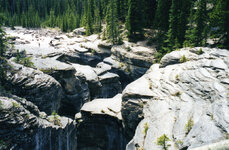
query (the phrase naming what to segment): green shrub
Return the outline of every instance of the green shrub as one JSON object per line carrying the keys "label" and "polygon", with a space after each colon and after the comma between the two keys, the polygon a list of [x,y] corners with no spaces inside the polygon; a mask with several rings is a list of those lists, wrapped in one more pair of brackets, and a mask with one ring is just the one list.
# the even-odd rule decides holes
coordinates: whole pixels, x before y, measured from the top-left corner
{"label": "green shrub", "polygon": [[185,134],[188,135],[188,134],[191,130],[194,124],[194,122],[192,118],[190,118],[185,126]]}
{"label": "green shrub", "polygon": [[162,53],[158,52],[157,51],[154,55],[154,56],[156,60],[155,61],[156,63],[160,63],[161,60],[164,55]]}
{"label": "green shrub", "polygon": [[214,120],[214,116],[215,115],[211,114],[211,120]]}
{"label": "green shrub", "polygon": [[124,63],[120,62],[119,64],[119,68],[121,68],[125,66]]}
{"label": "green shrub", "polygon": [[6,143],[2,140],[0,140],[0,149],[7,149],[7,147]]}
{"label": "green shrub", "polygon": [[180,97],[182,93],[178,91],[179,92],[174,93],[173,96]]}
{"label": "green shrub", "polygon": [[148,131],[149,127],[149,126],[147,122],[144,124],[144,128],[143,133],[145,137]]}
{"label": "green shrub", "polygon": [[203,54],[204,53],[202,49],[203,48],[200,48],[197,53],[199,55]]}
{"label": "green shrub", "polygon": [[226,134],[226,138],[228,141],[229,138],[229,134]]}
{"label": "green shrub", "polygon": [[33,62],[30,60],[33,58],[29,57],[22,57],[20,53],[19,54],[19,50],[17,50],[16,58],[14,60],[15,62],[25,66],[28,67],[29,67],[33,68],[34,66]]}
{"label": "green shrub", "polygon": [[93,50],[91,50],[91,54],[94,55],[96,54],[96,52],[93,48]]}
{"label": "green shrub", "polygon": [[149,89],[152,90],[152,82],[149,82]]}
{"label": "green shrub", "polygon": [[50,119],[49,120],[49,121],[54,123],[54,125],[62,126],[61,121],[59,118],[59,115],[55,112],[57,111],[53,111],[52,113],[52,117],[54,118]]}
{"label": "green shrub", "polygon": [[125,42],[123,42],[123,38],[121,37],[119,37],[117,43],[117,45],[121,45]]}
{"label": "green shrub", "polygon": [[38,69],[44,73],[49,74],[50,74],[54,72],[54,69],[52,68],[48,68],[50,69]]}
{"label": "green shrub", "polygon": [[171,140],[166,136],[168,135],[165,134],[163,135],[157,139],[157,145],[162,147],[163,150],[168,150],[168,149],[171,145],[167,143]]}
{"label": "green shrub", "polygon": [[180,63],[183,63],[188,61],[188,60],[185,55],[183,55],[180,60]]}
{"label": "green shrub", "polygon": [[12,102],[13,107],[15,108],[19,108],[20,106],[21,105],[15,102]]}
{"label": "green shrub", "polygon": [[131,49],[128,45],[128,47],[126,47],[126,49],[129,53],[131,50]]}
{"label": "green shrub", "polygon": [[175,77],[176,80],[179,80],[179,76],[178,73]]}
{"label": "green shrub", "polygon": [[132,73],[130,68],[128,67],[127,67],[123,70],[126,72],[130,74]]}
{"label": "green shrub", "polygon": [[19,63],[27,67],[29,67],[33,68],[34,66],[33,62],[31,61],[31,57],[26,57],[22,59],[20,63],[19,61]]}
{"label": "green shrub", "polygon": [[178,140],[174,143],[179,147],[181,147],[183,145],[183,141],[182,140]]}

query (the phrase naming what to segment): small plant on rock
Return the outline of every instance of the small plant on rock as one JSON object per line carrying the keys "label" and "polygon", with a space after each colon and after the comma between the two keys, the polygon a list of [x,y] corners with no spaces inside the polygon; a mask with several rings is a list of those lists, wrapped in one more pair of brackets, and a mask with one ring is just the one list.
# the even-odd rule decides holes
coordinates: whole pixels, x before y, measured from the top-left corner
{"label": "small plant on rock", "polygon": [[194,124],[194,122],[192,118],[190,118],[185,126],[185,134],[188,135],[188,134],[191,130]]}
{"label": "small plant on rock", "polygon": [[50,119],[49,120],[49,121],[54,123],[54,125],[62,126],[61,121],[59,118],[59,115],[55,112],[57,111],[53,111],[52,113],[52,117],[54,118]]}
{"label": "small plant on rock", "polygon": [[2,140],[0,140],[0,149],[6,149],[7,147],[4,141]]}
{"label": "small plant on rock", "polygon": [[179,76],[178,73],[175,77],[176,80],[179,80]]}
{"label": "small plant on rock", "polygon": [[168,135],[165,134],[163,135],[157,139],[157,144],[156,142],[157,145],[162,147],[163,150],[168,150],[168,149],[171,145],[167,143],[171,140],[166,136]]}
{"label": "small plant on rock", "polygon": [[24,65],[24,66],[33,68],[34,66],[33,62],[31,61],[31,57],[26,57],[22,59],[20,64]]}
{"label": "small plant on rock", "polygon": [[93,50],[91,50],[91,54],[94,55],[96,54],[96,52],[93,48]]}
{"label": "small plant on rock", "polygon": [[119,63],[119,68],[120,68],[124,67],[124,63],[119,62],[121,63]]}
{"label": "small plant on rock", "polygon": [[198,55],[200,55],[204,53],[201,47],[197,52]]}
{"label": "small plant on rock", "polygon": [[173,96],[180,97],[182,93],[179,91],[175,93],[174,92]]}
{"label": "small plant on rock", "polygon": [[149,82],[149,89],[152,90],[152,82]]}
{"label": "small plant on rock", "polygon": [[214,120],[214,116],[215,115],[211,114],[211,120]]}
{"label": "small plant on rock", "polygon": [[137,104],[141,107],[139,108],[143,108],[144,107],[144,103],[141,101]]}
{"label": "small plant on rock", "polygon": [[176,146],[181,147],[183,145],[183,141],[182,140],[178,140],[175,142]]}
{"label": "small plant on rock", "polygon": [[20,106],[21,105],[15,102],[12,102],[13,108],[19,108]]}
{"label": "small plant on rock", "polygon": [[31,61],[31,57],[22,57],[20,53],[19,54],[19,50],[17,50],[16,58],[14,60],[15,62],[25,66],[28,67],[29,67],[33,68],[34,66],[33,62]]}
{"label": "small plant on rock", "polygon": [[147,122],[144,124],[144,128],[143,133],[145,137],[148,131],[149,127],[149,126]]}
{"label": "small plant on rock", "polygon": [[188,61],[188,60],[185,55],[183,55],[180,60],[180,63],[183,63]]}
{"label": "small plant on rock", "polygon": [[229,138],[229,134],[226,134],[226,138],[228,141]]}
{"label": "small plant on rock", "polygon": [[128,45],[128,47],[126,47],[126,49],[129,53],[131,50],[131,49]]}
{"label": "small plant on rock", "polygon": [[117,45],[122,45],[124,43],[123,40],[122,36],[121,36],[118,38]]}

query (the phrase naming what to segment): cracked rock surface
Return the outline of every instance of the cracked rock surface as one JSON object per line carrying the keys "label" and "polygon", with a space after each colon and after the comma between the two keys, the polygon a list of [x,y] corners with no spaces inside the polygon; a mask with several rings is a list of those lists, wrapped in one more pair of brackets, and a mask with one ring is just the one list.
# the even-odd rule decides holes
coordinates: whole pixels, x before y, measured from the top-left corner
{"label": "cracked rock surface", "polygon": [[[170,149],[183,148],[187,148],[189,149],[211,143],[217,142],[227,138],[229,131],[229,85],[228,81],[229,77],[229,51],[221,49],[200,48],[184,48],[179,51],[175,51],[164,56],[161,61],[161,65],[157,64],[151,66],[151,67],[143,77],[128,85],[123,92],[122,103],[122,115],[126,131],[129,137],[133,137],[125,149],[132,150],[137,146],[144,148],[144,150],[154,150],[162,148],[156,144],[158,138],[165,134],[169,137],[171,146]],[[180,63],[180,61],[184,54],[188,61]],[[197,52],[201,49],[205,53],[198,55]],[[145,129],[147,125],[147,132],[143,132]],[[190,128],[187,127],[189,124]]]}

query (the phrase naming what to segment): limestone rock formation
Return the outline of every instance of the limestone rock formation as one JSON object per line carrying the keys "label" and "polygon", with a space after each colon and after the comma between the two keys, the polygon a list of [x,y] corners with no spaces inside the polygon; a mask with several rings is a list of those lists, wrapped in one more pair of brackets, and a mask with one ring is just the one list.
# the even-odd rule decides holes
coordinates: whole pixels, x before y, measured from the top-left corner
{"label": "limestone rock formation", "polygon": [[7,73],[7,82],[12,92],[18,96],[25,98],[29,101],[33,102],[41,111],[45,111],[47,114],[51,114],[54,110],[55,111],[57,112],[60,106],[60,102],[63,95],[62,89],[60,84],[52,77],[43,73],[40,71],[17,64],[12,61],[9,62],[11,68]]}
{"label": "limestone rock formation", "polygon": [[63,98],[61,99],[61,103],[60,112],[61,114],[74,116],[74,114],[79,112],[82,105],[90,100],[90,95],[88,85],[85,78],[81,75],[80,74],[76,74],[76,70],[75,69],[72,65],[68,64],[58,61],[53,58],[43,58],[45,59],[37,58],[33,58],[32,61],[34,64],[34,66],[43,72],[51,76],[57,80],[61,85],[63,90]]}
{"label": "limestone rock formation", "polygon": [[225,141],[221,141],[216,143],[210,144],[196,148],[190,149],[193,150],[225,150],[229,149],[229,140],[223,140]]}
{"label": "limestone rock formation", "polygon": [[88,84],[89,89],[91,97],[91,99],[98,98],[110,98],[121,92],[122,88],[121,87],[120,79],[118,75],[107,71],[111,71],[109,69],[99,68],[93,68],[89,66],[86,65],[72,64],[76,70],[77,73],[75,74],[81,74],[85,77]]}
{"label": "limestone rock formation", "polygon": [[98,149],[105,150],[124,150],[127,141],[123,133],[124,133],[122,128],[121,119],[122,121],[121,114],[121,94],[119,94],[114,97],[109,99],[96,99],[84,105],[81,110],[81,114],[76,114],[76,119],[79,123],[78,129],[77,132],[77,150],[93,150]]}
{"label": "limestone rock formation", "polygon": [[131,76],[134,80],[142,76],[149,68],[154,62],[155,61],[154,56],[155,50],[151,48],[144,47],[132,44],[127,43],[120,46],[113,46],[111,50],[112,55],[111,58],[119,62],[119,66],[120,68],[124,68],[125,71],[130,73]]}
{"label": "limestone rock formation", "polygon": [[50,150],[56,149],[69,150],[76,149],[76,126],[72,119],[58,116],[55,116],[55,121],[59,123],[53,123],[49,122],[49,120],[45,117],[45,113],[40,113],[36,106],[28,102],[24,99],[17,97],[13,96],[12,98],[0,97],[0,131],[1,129],[0,136],[0,149],[4,150],[13,149],[28,149],[45,150],[43,149]]}
{"label": "limestone rock formation", "polygon": [[[167,143],[171,145],[169,149],[189,149],[203,145],[220,141],[228,137],[229,129],[229,116],[228,118],[229,110],[229,94],[228,96],[229,86],[228,80],[229,76],[229,50],[202,48],[185,48],[166,55],[162,59],[161,65],[156,64],[151,67],[144,76],[127,86],[123,93],[122,110],[122,115],[125,128],[129,137],[134,136],[126,148],[128,150],[132,150],[137,147],[142,148],[145,150],[158,150],[162,148],[157,143],[157,139],[165,134],[171,140]],[[180,61],[184,59],[183,54],[186,58],[186,61]]]}

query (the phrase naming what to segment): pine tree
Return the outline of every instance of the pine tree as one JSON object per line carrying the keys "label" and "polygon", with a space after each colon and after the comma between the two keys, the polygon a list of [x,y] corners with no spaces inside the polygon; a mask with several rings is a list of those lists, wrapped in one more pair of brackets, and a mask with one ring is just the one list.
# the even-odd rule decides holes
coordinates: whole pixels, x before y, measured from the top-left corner
{"label": "pine tree", "polygon": [[0,14],[0,57],[3,57],[5,53],[6,49],[6,44],[7,40],[5,35],[7,34],[5,32],[2,28],[2,26],[5,19],[6,19],[4,15],[2,14]]}
{"label": "pine tree", "polygon": [[97,33],[101,32],[102,27],[101,18],[100,14],[99,9],[98,7],[95,7],[94,18],[94,29],[95,33]]}
{"label": "pine tree", "polygon": [[[206,42],[206,32],[208,24],[207,23],[208,18],[206,4],[207,6],[206,0],[198,0],[197,2],[196,0],[195,6],[192,8],[191,13],[189,20],[189,28],[186,32],[186,41],[184,42],[184,46],[204,46]],[[194,9],[195,7],[196,9],[196,10]]]}
{"label": "pine tree", "polygon": [[62,30],[63,32],[67,32],[68,30],[68,24],[67,15],[65,15],[67,14],[63,15],[62,20]]}
{"label": "pine tree", "polygon": [[181,48],[182,45],[185,39],[185,34],[187,22],[187,16],[189,16],[189,11],[187,11],[187,6],[191,5],[189,0],[184,1],[180,0],[172,0],[172,4],[170,9],[169,22],[169,29],[166,36],[167,36],[163,43],[163,47],[162,47],[160,52],[164,54],[165,54],[174,50],[177,49]]}
{"label": "pine tree", "polygon": [[93,29],[92,22],[93,24],[92,11],[92,3],[90,3],[90,0],[84,0],[87,1],[85,7],[86,7],[84,12],[86,21],[85,23],[86,25],[85,24],[86,30],[86,35],[91,35],[93,33]]}
{"label": "pine tree", "polygon": [[118,42],[119,34],[118,27],[117,10],[117,4],[115,0],[110,0],[107,10],[106,23],[106,31],[108,39],[112,39],[111,40],[114,44]]}
{"label": "pine tree", "polygon": [[226,48],[229,49],[229,0],[216,0],[215,3],[215,7],[214,5],[213,11],[214,12],[210,13],[210,23],[212,27],[211,32],[211,37],[214,38],[218,39],[216,45],[217,46],[222,48]]}
{"label": "pine tree", "polygon": [[40,27],[40,18],[38,14],[38,12],[36,12],[35,17],[35,26],[36,28]]}
{"label": "pine tree", "polygon": [[178,42],[179,42],[177,38],[178,38],[178,31],[179,33],[178,24],[180,15],[179,14],[180,12],[181,0],[172,0],[172,4],[170,9],[169,22],[169,29],[167,35],[167,39],[164,41],[162,53],[164,54],[170,52],[174,49],[180,48],[176,46],[179,46]]}
{"label": "pine tree", "polygon": [[49,20],[49,26],[53,28],[54,26],[55,28],[56,23],[55,25],[56,22],[55,15],[53,10],[50,11]]}
{"label": "pine tree", "polygon": [[128,3],[128,13],[126,21],[126,27],[128,31],[128,37],[131,41],[132,40],[142,39],[143,37],[144,31],[143,33],[144,21],[144,1],[140,0],[129,0]]}
{"label": "pine tree", "polygon": [[148,27],[152,27],[154,18],[155,16],[156,8],[157,4],[156,0],[146,0],[145,7],[146,7],[145,11],[145,15],[146,25]]}
{"label": "pine tree", "polygon": [[6,45],[7,41],[6,34],[2,28],[3,23],[6,18],[5,18],[3,14],[0,14],[0,82],[3,82],[0,84],[4,84],[6,82],[4,81],[6,74],[6,63],[5,59]]}
{"label": "pine tree", "polygon": [[153,23],[153,29],[155,29],[157,31],[156,36],[157,48],[160,49],[162,44],[165,39],[165,36],[169,28],[169,12],[171,5],[172,0],[158,0],[157,3],[157,7]]}
{"label": "pine tree", "polygon": [[128,0],[117,0],[117,16],[119,21],[124,22],[125,22],[126,17],[128,12]]}

